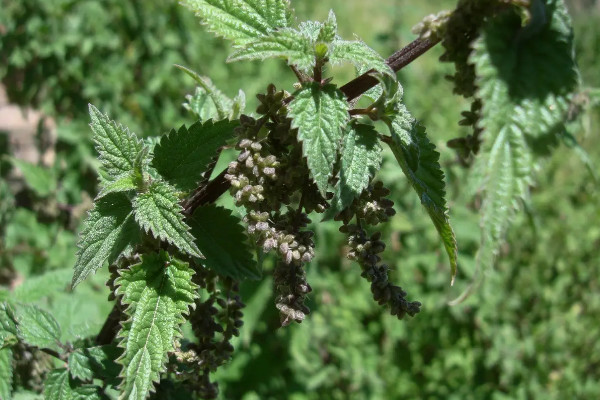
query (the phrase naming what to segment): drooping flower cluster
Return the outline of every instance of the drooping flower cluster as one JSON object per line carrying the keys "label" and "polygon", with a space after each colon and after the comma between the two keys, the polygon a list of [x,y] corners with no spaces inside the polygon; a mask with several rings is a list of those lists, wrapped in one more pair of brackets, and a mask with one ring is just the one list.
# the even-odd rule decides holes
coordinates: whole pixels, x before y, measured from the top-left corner
{"label": "drooping flower cluster", "polygon": [[231,183],[231,191],[237,206],[245,206],[247,214],[244,218],[248,233],[264,252],[276,251],[279,258],[274,274],[274,287],[276,295],[276,307],[280,310],[282,326],[294,321],[301,322],[310,311],[304,304],[305,296],[311,289],[307,282],[303,265],[311,261],[314,256],[313,233],[305,229],[310,221],[306,213],[316,210],[321,212],[325,210],[326,203],[309,177],[309,170],[303,157],[301,147],[286,115],[285,99],[286,93],[270,85],[266,94],[257,95],[260,102],[257,113],[264,115],[258,119],[244,116],[237,130],[239,140],[235,148],[241,152],[236,160],[230,163],[226,177]]}

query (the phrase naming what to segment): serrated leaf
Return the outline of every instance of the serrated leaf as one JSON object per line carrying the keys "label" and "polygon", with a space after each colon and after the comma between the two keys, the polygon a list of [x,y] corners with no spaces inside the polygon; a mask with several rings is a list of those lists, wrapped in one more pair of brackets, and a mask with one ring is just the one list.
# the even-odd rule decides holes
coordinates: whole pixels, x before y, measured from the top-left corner
{"label": "serrated leaf", "polygon": [[348,41],[339,39],[333,42],[330,46],[330,50],[328,54],[329,61],[333,65],[349,62],[360,69],[373,69],[384,74],[394,77],[396,75],[385,61],[382,56],[363,42],[358,40],[352,41]]}
{"label": "serrated leaf", "polygon": [[119,177],[115,177],[113,181],[109,181],[103,185],[101,190],[98,194],[95,200],[97,200],[111,193],[128,192],[136,190],[137,187],[136,180],[133,173],[127,173]]}
{"label": "serrated leaf", "polygon": [[88,348],[78,349],[71,353],[68,360],[69,370],[73,378],[78,378],[82,380],[87,381],[97,378],[103,379],[105,381],[113,381],[118,375],[120,370],[118,365],[115,361],[123,351],[112,345],[106,345]]}
{"label": "serrated leaf", "polygon": [[69,382],[69,376],[67,368],[61,368],[50,371],[44,383],[44,396],[46,400],[71,400],[73,396],[72,389]]}
{"label": "serrated leaf", "polygon": [[27,162],[26,161],[11,157],[10,160],[14,166],[20,170],[22,174],[26,185],[36,193],[40,197],[46,197],[55,191],[57,182],[55,174],[53,170]]}
{"label": "serrated leaf", "polygon": [[130,317],[123,325],[119,336],[122,340],[120,345],[125,352],[117,362],[123,366],[122,374],[123,378],[120,399],[144,400],[153,388],[153,383],[158,382],[160,372],[164,370],[168,352],[174,350],[173,341],[181,336],[180,326],[185,320],[184,316],[194,304],[197,287],[192,281],[193,272],[186,263],[170,258],[167,253],[149,254],[142,256],[142,262],[122,271],[120,276],[116,281],[118,295],[122,295],[123,303],[127,305],[126,314]]}
{"label": "serrated leaf", "polygon": [[65,368],[59,368],[51,371],[48,375],[44,384],[44,398],[47,400],[100,400],[101,398],[99,391],[99,387],[90,385],[84,385],[70,378],[68,370]]}
{"label": "serrated leaf", "polygon": [[548,0],[539,3],[545,10],[545,23],[521,28],[520,17],[506,13],[487,24],[481,36],[474,44],[471,61],[475,66],[478,90],[476,96],[482,103],[480,126],[485,129],[483,145],[475,165],[479,178],[479,189],[483,194],[481,213],[482,241],[479,258],[488,266],[492,265],[500,244],[520,202],[527,199],[535,167],[534,154],[548,151],[548,142],[556,140],[557,135],[563,132],[571,95],[578,85],[578,74],[573,57],[573,40],[570,20],[563,0]]}
{"label": "serrated leaf", "polygon": [[12,359],[12,350],[9,348],[0,349],[0,399],[5,400],[11,400],[12,390],[12,380],[13,376]]}
{"label": "serrated leaf", "polygon": [[289,115],[292,119],[292,128],[298,129],[298,138],[303,144],[303,153],[306,158],[311,174],[321,193],[324,197],[328,184],[328,180],[331,175],[344,129],[349,119],[348,104],[342,92],[333,85],[322,86],[317,83],[308,83],[294,94],[294,98],[288,106]]}
{"label": "serrated leaf", "polygon": [[291,16],[288,0],[183,0],[181,3],[196,13],[209,30],[220,36],[233,41],[236,46],[269,33],[274,30],[288,26]]}
{"label": "serrated leaf", "polygon": [[379,168],[382,161],[381,147],[379,143],[377,133],[373,126],[356,123],[351,124],[345,137],[341,158],[341,166],[339,174],[339,180],[336,186],[333,199],[331,201],[331,205],[324,216],[324,220],[331,218],[349,206],[362,192],[368,185],[370,180]]}
{"label": "serrated leaf", "polygon": [[60,339],[61,333],[60,327],[57,322],[49,312],[32,305],[21,306],[16,309],[15,315],[17,323],[17,329],[19,338],[29,345],[41,348],[55,348]]}
{"label": "serrated leaf", "polygon": [[287,60],[288,64],[294,65],[303,71],[308,71],[315,65],[315,49],[313,41],[296,30],[291,28],[286,28],[278,30],[249,43],[238,49],[228,57],[228,62],[244,60],[262,60],[268,58],[282,58]]}
{"label": "serrated leaf", "polygon": [[174,188],[161,181],[154,181],[148,188],[146,192],[138,194],[133,201],[133,206],[135,219],[144,231],[151,232],[155,237],[168,242],[174,245],[182,251],[194,257],[203,258],[194,241],[194,237],[189,233],[189,228],[183,220],[183,209],[180,205]]}
{"label": "serrated leaf", "polygon": [[179,190],[184,192],[194,189],[202,178],[208,164],[212,162],[217,155],[220,148],[225,145],[228,140],[232,138],[235,127],[239,125],[239,121],[232,121],[224,120],[216,122],[210,120],[205,122],[196,122],[188,128],[182,126],[178,131],[172,130],[169,134],[162,137],[159,144],[155,147],[152,165],[162,177]]}
{"label": "serrated leaf", "polygon": [[478,173],[485,176],[482,181],[485,192],[480,211],[481,216],[480,223],[482,230],[482,241],[480,250],[480,259],[484,265],[488,266],[492,265],[500,243],[503,239],[508,223],[519,205],[519,199],[526,200],[529,195],[529,187],[532,183],[531,170],[532,157],[521,131],[505,127],[496,138],[491,149],[480,156],[475,167]]}
{"label": "serrated leaf", "polygon": [[188,218],[189,225],[199,247],[205,257],[202,264],[222,275],[228,276],[237,280],[248,279],[257,279],[261,277],[261,273],[250,251],[244,229],[240,224],[240,219],[233,215],[230,210],[220,207],[210,205],[197,208],[192,217]]}
{"label": "serrated leaf", "polygon": [[131,203],[127,196],[121,193],[112,193],[97,201],[84,222],[78,243],[77,259],[74,269],[72,282],[73,288],[82,281],[91,273],[99,269],[107,260],[109,264],[116,260],[121,253],[130,249],[140,241],[139,229],[134,220]]}
{"label": "serrated leaf", "polygon": [[[221,119],[229,118],[233,120],[233,110],[234,104],[232,100],[218,89],[208,77],[202,76],[190,69],[180,65],[174,65],[178,68],[183,71],[195,80],[199,85],[196,89],[196,95],[201,97],[197,97],[196,103],[191,103],[188,109],[190,109],[198,115],[202,121],[212,118]],[[199,109],[200,106],[208,106],[208,110]],[[208,97],[212,102],[206,102]],[[202,119],[202,116],[207,117]],[[214,113],[212,108],[214,106]]]}
{"label": "serrated leaf", "polygon": [[105,115],[100,112],[97,108],[90,104],[89,109],[90,117],[92,121],[90,125],[94,134],[93,139],[98,152],[102,170],[107,174],[109,178],[116,178],[135,171],[135,160],[143,147],[143,143],[132,133],[125,127],[111,120]]}
{"label": "serrated leaf", "polygon": [[0,330],[17,336],[17,330],[15,322],[14,310],[10,304],[6,302],[2,302],[0,305]]}
{"label": "serrated leaf", "polygon": [[457,245],[455,235],[449,222],[448,211],[446,204],[444,175],[439,162],[439,154],[426,135],[425,128],[417,122],[404,110],[396,115],[394,119],[388,122],[392,137],[388,143],[406,177],[419,196],[421,203],[427,211],[442,240],[451,264],[451,282],[453,283],[456,275],[458,264]]}

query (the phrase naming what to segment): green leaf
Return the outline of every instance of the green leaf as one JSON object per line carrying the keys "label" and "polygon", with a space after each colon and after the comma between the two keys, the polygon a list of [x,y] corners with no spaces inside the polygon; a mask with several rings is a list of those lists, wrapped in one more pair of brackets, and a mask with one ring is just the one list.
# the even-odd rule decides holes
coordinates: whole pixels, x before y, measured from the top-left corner
{"label": "green leaf", "polygon": [[324,217],[324,220],[331,218],[349,206],[362,192],[368,185],[370,180],[379,168],[382,161],[381,147],[379,143],[377,133],[373,126],[356,123],[351,124],[345,137],[341,158],[341,166],[339,174],[339,181],[335,188],[334,196],[331,202],[331,206],[327,211]]}
{"label": "green leaf", "polygon": [[[238,117],[234,117],[234,101],[232,100],[219,90],[208,77],[202,76],[190,69],[180,65],[174,65],[178,68],[183,71],[195,80],[199,85],[196,89],[196,94],[197,98],[192,100],[187,107],[199,116],[200,120],[204,121],[212,118],[221,120],[227,118],[232,119]],[[207,110],[200,108],[207,106]],[[235,107],[239,107],[238,103]]]}
{"label": "green leaf", "polygon": [[25,183],[31,189],[40,197],[46,197],[55,191],[57,182],[55,174],[53,170],[32,164],[23,160],[11,157],[10,160],[14,166],[22,172]]}
{"label": "green leaf", "polygon": [[194,304],[197,287],[192,281],[193,271],[188,264],[172,258],[162,251],[160,254],[149,254],[142,256],[142,261],[129,269],[121,270],[121,275],[116,281],[118,295],[122,295],[123,303],[127,305],[126,314],[130,317],[123,325],[119,336],[122,340],[120,345],[124,350],[123,356],[116,361],[123,366],[122,374],[123,378],[121,399],[144,400],[153,388],[153,383],[158,382],[160,372],[164,370],[168,352],[174,349],[173,341],[181,336],[180,327],[185,320],[184,316]]}
{"label": "green leaf", "polygon": [[451,266],[452,284],[456,275],[458,263],[457,246],[455,235],[449,222],[448,211],[446,204],[444,175],[439,163],[439,154],[426,135],[425,128],[413,119],[407,111],[400,108],[400,112],[388,124],[393,138],[388,143],[405,175],[419,196],[421,203],[426,209],[441,238],[449,258]]}
{"label": "green leaf", "polygon": [[573,39],[570,20],[564,3],[560,0],[548,0],[541,4],[545,9],[545,23],[539,24],[534,28],[522,29],[520,17],[508,12],[487,24],[480,38],[474,43],[471,61],[475,66],[478,90],[476,95],[482,102],[480,126],[485,129],[484,142],[475,166],[479,179],[479,189],[483,196],[481,211],[482,242],[479,256],[487,266],[491,265],[503,238],[521,201],[528,199],[529,187],[533,182],[536,154],[547,153],[550,143],[563,132],[571,96],[578,86],[578,74],[573,57]]}
{"label": "green leaf", "polygon": [[98,152],[102,170],[107,174],[109,178],[115,178],[135,172],[135,161],[143,147],[142,141],[137,138],[135,134],[131,133],[128,129],[116,123],[103,114],[90,103],[89,108],[90,117],[92,121],[90,125],[94,134],[93,139]]}
{"label": "green leaf", "polygon": [[91,273],[99,269],[107,260],[109,264],[117,260],[120,254],[129,250],[140,241],[139,229],[133,219],[132,206],[127,196],[121,193],[113,193],[106,196],[97,201],[84,222],[78,243],[77,259],[74,269],[72,282],[73,288],[82,281]]}
{"label": "green leaf", "polygon": [[12,359],[12,350],[9,348],[0,349],[0,399],[5,400],[10,400],[12,393],[12,380],[13,376]]}
{"label": "green leaf", "polygon": [[267,34],[279,28],[288,27],[291,17],[288,0],[183,0],[182,4],[194,12],[210,30],[219,36],[231,40],[238,45]]}
{"label": "green leaf", "polygon": [[69,380],[68,370],[65,368],[53,369],[48,375],[44,384],[44,395],[46,400],[71,400],[73,396],[72,389]]}
{"label": "green leaf", "polygon": [[395,73],[378,53],[363,42],[358,40],[354,41],[336,40],[332,43],[328,56],[329,60],[332,65],[340,64],[346,62],[351,63],[359,69],[373,69],[384,74],[394,77]]}
{"label": "green leaf", "polygon": [[532,174],[532,155],[524,139],[522,132],[512,127],[504,127],[495,139],[491,148],[480,155],[475,166],[476,173],[485,177],[479,189],[484,191],[485,195],[482,201],[480,212],[480,225],[482,229],[482,239],[479,257],[483,265],[492,266],[499,247],[503,239],[510,221],[521,200],[527,200],[529,196],[529,186],[533,183]]}
{"label": "green leaf", "polygon": [[14,311],[10,304],[6,302],[2,302],[0,305],[0,332],[4,332],[16,336],[17,334],[17,327],[15,321]]}
{"label": "green leaf", "polygon": [[73,272],[71,268],[65,268],[63,269],[55,270],[44,272],[43,274],[30,277],[23,281],[23,283],[16,287],[13,292],[12,300],[24,303],[30,303],[38,300],[44,297],[55,294],[62,291],[64,292],[70,285],[70,280]]}
{"label": "green leaf", "polygon": [[194,237],[189,232],[189,228],[183,220],[183,209],[180,205],[174,188],[161,181],[155,181],[148,188],[147,192],[138,194],[133,202],[133,206],[135,219],[138,223],[146,232],[150,231],[155,237],[168,242],[174,245],[182,251],[194,257],[203,258],[194,241]]}
{"label": "green leaf", "polygon": [[70,354],[68,363],[70,372],[73,378],[78,378],[85,381],[89,381],[95,378],[111,381],[115,379],[118,375],[120,370],[118,365],[115,361],[123,351],[112,345],[104,345],[95,347],[78,349]]}
{"label": "green leaf", "polygon": [[61,333],[60,327],[51,314],[44,310],[32,305],[21,306],[16,309],[16,317],[18,334],[21,340],[32,346],[43,348],[55,348],[60,339]]}
{"label": "green leaf", "polygon": [[315,64],[315,49],[313,41],[296,30],[291,28],[285,28],[271,33],[256,40],[249,42],[229,56],[228,61],[253,60],[262,60],[268,58],[282,58],[287,60],[288,64],[294,65],[303,71],[309,71]]}
{"label": "green leaf", "polygon": [[239,125],[238,121],[230,121],[226,120],[215,122],[211,120],[204,122],[196,122],[188,128],[182,126],[178,131],[172,130],[169,134],[162,137],[159,144],[155,147],[152,165],[162,177],[179,190],[184,192],[194,189],[201,180],[208,164],[212,162],[220,150],[233,135],[235,127]]}
{"label": "green leaf", "polygon": [[98,387],[90,385],[82,385],[81,383],[70,378],[68,370],[65,368],[59,368],[51,371],[48,375],[44,384],[44,398],[47,400],[100,400],[101,398]]}
{"label": "green leaf", "polygon": [[97,200],[111,193],[128,192],[133,191],[137,189],[136,179],[132,173],[128,173],[118,177],[116,177],[114,181],[108,181],[102,188],[95,200]]}
{"label": "green leaf", "polygon": [[197,208],[192,217],[188,219],[191,230],[202,253],[205,257],[202,264],[220,274],[239,280],[248,278],[257,279],[261,277],[261,273],[250,251],[244,229],[240,224],[240,219],[233,215],[230,210],[211,205]]}
{"label": "green leaf", "polygon": [[328,180],[331,175],[333,167],[336,161],[338,149],[342,138],[342,133],[349,119],[348,104],[342,92],[333,85],[321,86],[317,83],[308,83],[294,94],[294,98],[289,105],[289,115],[292,119],[292,128],[298,129],[298,139],[303,142],[303,153],[306,158],[312,176],[322,195],[325,195],[328,184]]}

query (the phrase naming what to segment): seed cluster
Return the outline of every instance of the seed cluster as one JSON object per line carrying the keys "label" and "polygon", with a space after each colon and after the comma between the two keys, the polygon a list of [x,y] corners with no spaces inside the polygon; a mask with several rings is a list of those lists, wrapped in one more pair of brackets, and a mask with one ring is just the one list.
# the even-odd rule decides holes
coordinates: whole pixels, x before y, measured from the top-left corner
{"label": "seed cluster", "polygon": [[389,282],[388,275],[389,268],[387,264],[380,264],[381,258],[378,254],[382,253],[385,249],[385,243],[381,240],[381,233],[377,232],[368,237],[366,231],[357,225],[344,225],[341,230],[349,235],[348,243],[351,249],[346,256],[352,260],[358,262],[362,269],[361,276],[371,283],[371,290],[374,300],[381,305],[389,305],[391,314],[401,319],[406,315],[413,316],[419,312],[421,303],[406,300],[407,293],[400,287],[394,285]]}
{"label": "seed cluster", "polygon": [[210,381],[210,373],[214,372],[231,358],[234,350],[231,341],[234,336],[239,336],[239,329],[243,324],[242,318],[243,314],[242,310],[245,306],[238,294],[239,288],[237,283],[229,278],[220,278],[221,288],[217,287],[218,279],[214,273],[205,269],[200,269],[204,271],[193,279],[210,295],[206,300],[197,300],[195,308],[190,315],[190,323],[199,343],[191,344],[184,352],[180,349],[175,352],[177,370],[173,372],[203,398],[211,399],[218,397],[218,384]]}
{"label": "seed cluster", "polygon": [[311,261],[314,256],[313,233],[305,229],[310,221],[306,213],[325,210],[327,204],[309,178],[309,171],[291,125],[284,102],[287,94],[270,85],[266,93],[256,96],[261,103],[256,111],[263,116],[258,119],[243,117],[237,131],[239,139],[236,147],[240,152],[236,160],[229,164],[226,177],[231,183],[231,192],[237,206],[245,206],[247,214],[244,218],[248,233],[264,252],[274,251],[280,259],[274,272],[274,287],[276,295],[276,306],[280,312],[282,326],[294,321],[301,322],[310,311],[304,304],[305,296],[311,290],[306,278],[303,265]]}

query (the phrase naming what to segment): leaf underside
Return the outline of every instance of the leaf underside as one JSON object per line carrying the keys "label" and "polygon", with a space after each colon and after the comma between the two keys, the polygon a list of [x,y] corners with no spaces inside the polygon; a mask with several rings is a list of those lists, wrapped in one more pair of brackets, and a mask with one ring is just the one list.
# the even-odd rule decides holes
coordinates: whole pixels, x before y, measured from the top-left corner
{"label": "leaf underside", "polygon": [[458,255],[456,239],[449,220],[445,197],[445,188],[444,175],[439,162],[439,153],[435,150],[435,146],[428,139],[424,127],[415,120],[401,104],[397,114],[389,125],[392,137],[392,141],[388,143],[404,173],[419,197],[422,205],[425,207],[441,238],[449,258],[451,266],[451,281],[454,282],[458,266]]}
{"label": "leaf underside", "polygon": [[192,281],[193,272],[188,264],[175,259],[171,259],[165,252],[158,254],[145,254],[140,263],[120,272],[121,276],[116,281],[118,295],[122,295],[123,303],[127,305],[126,313],[129,318],[123,324],[119,335],[121,339],[120,346],[124,349],[124,353],[117,361],[123,368],[121,374],[123,378],[120,399],[144,400],[153,389],[153,383],[158,382],[160,374],[164,369],[167,359],[167,353],[174,350],[174,340],[181,337],[180,327],[197,297],[197,286]]}
{"label": "leaf underside", "polygon": [[564,3],[560,0],[547,0],[544,5],[547,22],[536,29],[529,27],[522,28],[520,18],[513,14],[502,15],[487,25],[481,37],[475,42],[471,60],[476,70],[478,91],[476,95],[482,102],[480,125],[485,130],[483,146],[474,168],[477,179],[477,188],[483,195],[481,210],[482,241],[479,255],[482,265],[491,266],[500,244],[521,201],[527,200],[536,165],[536,154],[547,154],[556,141],[557,135],[564,131],[564,123],[571,96],[578,84],[578,75],[573,57],[573,43],[571,25]]}
{"label": "leaf underside", "polygon": [[13,369],[12,366],[12,350],[9,348],[0,349],[0,399],[5,399],[9,400],[11,398],[12,388]]}

